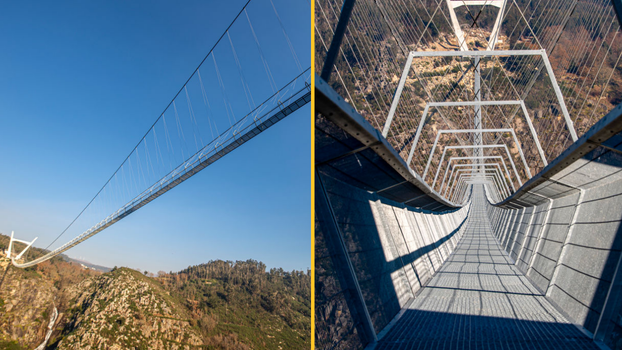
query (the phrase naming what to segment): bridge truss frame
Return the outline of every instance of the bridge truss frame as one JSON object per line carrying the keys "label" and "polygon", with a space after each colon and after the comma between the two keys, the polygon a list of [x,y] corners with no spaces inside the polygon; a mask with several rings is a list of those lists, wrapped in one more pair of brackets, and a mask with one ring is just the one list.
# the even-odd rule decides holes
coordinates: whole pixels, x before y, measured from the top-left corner
{"label": "bridge truss frame", "polygon": [[[563,114],[567,129],[574,143],[578,138],[556,78],[545,50],[498,50],[494,51],[489,48],[485,51],[411,51],[408,55],[382,131],[382,137],[387,137],[409,73],[412,67],[414,57],[473,57],[478,68],[480,58],[498,56],[540,56],[544,63],[545,68]],[[483,155],[483,149],[481,133],[494,129],[481,129],[481,107],[499,105],[517,105],[521,108],[543,165],[547,167],[548,163],[537,134],[523,100],[485,101],[481,101],[481,95],[479,89],[479,76],[476,69],[475,83],[476,101],[446,101],[440,102],[432,101],[427,103],[420,119],[411,147],[406,164],[410,167],[411,162],[428,114],[430,107],[474,106],[476,114],[474,124],[474,128],[467,131],[475,133],[474,152],[475,157]],[[526,161],[520,144],[513,129],[504,130],[512,133],[514,141],[517,146],[527,174],[530,179],[532,175]],[[441,131],[439,130],[422,176],[422,180],[425,180]],[[439,163],[438,172],[441,167]]]}
{"label": "bridge truss frame", "polygon": [[[453,187],[457,182],[458,175],[466,172],[479,173],[484,174],[487,170],[492,170],[499,175],[499,182],[500,190],[510,196],[511,192],[506,182],[503,178],[502,171],[500,165],[496,162],[494,163],[485,163],[481,165],[485,168],[483,170],[477,169],[457,169],[455,173],[456,177],[453,177],[454,174],[452,173],[452,178],[449,180],[453,183],[445,188],[444,196],[451,197],[451,193],[453,193]],[[461,164],[456,166],[457,167],[453,169],[459,168],[472,167],[472,164]]]}
{"label": "bridge truss frame", "polygon": [[[508,178],[503,182],[505,183],[509,182],[512,188],[514,189],[514,185],[510,181],[510,175],[506,166],[501,156],[471,156],[469,157],[452,157],[449,162],[453,160],[477,160],[496,159],[500,159],[500,162],[488,163],[483,163],[476,166],[479,167],[484,167],[487,165],[496,164],[500,168],[499,163],[502,164]],[[467,167],[475,167],[475,164],[457,164],[452,166],[452,171],[450,176],[447,182],[447,186],[444,193],[446,194],[451,186],[451,181],[453,177],[454,172],[456,168]],[[444,177],[439,191],[442,191],[443,185],[445,184],[446,176],[448,172],[450,163],[448,165],[447,170]]]}
{"label": "bridge truss frame", "polygon": [[[486,132],[507,132],[511,133],[514,141],[517,146],[519,153],[521,159],[523,163],[525,171],[530,178],[532,176],[522,150],[522,148],[514,131],[515,129],[507,128],[505,129],[446,129],[438,131],[425,168],[423,173],[422,178],[425,181],[430,165],[441,135],[443,134],[456,133],[463,133]],[[480,145],[476,145],[474,146],[480,147]]]}
{"label": "bridge truss frame", "polygon": [[[516,178],[520,186],[522,186],[522,181],[517,171],[514,161],[511,156],[509,150],[505,144],[498,144],[494,145],[480,145],[482,146],[475,145],[453,146],[445,146],[440,160],[439,165],[444,161],[446,152],[447,150],[456,149],[470,149],[478,147],[485,148],[504,148],[508,157],[509,161],[511,165]],[[433,189],[434,187],[441,169],[440,165],[437,169],[434,180],[432,185]]]}

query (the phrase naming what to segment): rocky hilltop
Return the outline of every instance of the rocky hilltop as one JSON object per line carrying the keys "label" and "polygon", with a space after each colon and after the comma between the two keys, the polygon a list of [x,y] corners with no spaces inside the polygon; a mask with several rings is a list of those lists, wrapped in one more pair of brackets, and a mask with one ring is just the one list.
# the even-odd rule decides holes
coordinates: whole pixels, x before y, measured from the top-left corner
{"label": "rocky hilltop", "polygon": [[[281,269],[266,270],[265,264],[255,261],[213,261],[174,273],[159,272],[157,277],[128,268],[115,268],[105,273],[59,257],[26,270],[14,268],[0,253],[0,349],[126,349],[308,349],[310,345],[310,272],[286,272]],[[54,320],[47,345],[40,347],[46,337],[50,320]],[[0,252],[5,249],[8,242],[7,236],[0,235]],[[33,254],[43,254],[42,250],[34,249]]]}
{"label": "rocky hilltop", "polygon": [[110,349],[185,349],[202,345],[202,340],[198,331],[192,328],[189,316],[181,305],[167,294],[157,282],[132,269],[121,268],[94,278],[87,279],[67,289],[67,296],[71,299],[70,308],[66,310],[66,322],[62,331],[52,343],[59,349],[98,349],[104,346]]}

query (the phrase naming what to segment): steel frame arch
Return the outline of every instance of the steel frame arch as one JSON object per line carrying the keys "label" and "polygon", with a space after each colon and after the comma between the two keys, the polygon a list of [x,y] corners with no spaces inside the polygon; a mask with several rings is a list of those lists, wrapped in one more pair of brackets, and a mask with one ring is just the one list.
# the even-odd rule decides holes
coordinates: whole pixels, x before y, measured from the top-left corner
{"label": "steel frame arch", "polygon": [[[574,143],[578,139],[574,125],[571,119],[565,102],[546,52],[546,50],[543,49],[539,50],[507,50],[465,51],[412,51],[408,54],[400,80],[392,101],[388,116],[382,131],[382,136],[386,138],[400,98],[409,72],[411,68],[414,57],[475,57],[512,56],[539,56],[542,58],[554,91],[563,114],[567,128]],[[409,165],[412,158],[410,155],[407,164]],[[421,121],[417,131],[419,131],[422,127]],[[475,101],[476,104],[482,101]]]}
{"label": "steel frame arch", "polygon": [[508,157],[516,178],[520,186],[522,186],[522,181],[516,169],[515,165],[508,148],[504,143],[500,145],[484,145],[454,146],[445,146],[440,160],[432,186],[434,187],[438,177],[440,170],[440,165],[442,165],[447,149],[460,149],[464,148],[468,149],[479,148],[479,147],[484,148],[501,148],[501,147],[505,148]]}
{"label": "steel frame arch", "polygon": [[[456,191],[453,197],[456,198],[461,198],[461,203],[464,203],[466,199],[466,190],[469,184],[473,184],[480,183],[488,186],[488,185],[492,186],[494,183],[491,176],[487,176],[483,177],[472,176],[471,178],[467,177],[461,178],[462,181],[461,186],[459,191]],[[498,202],[500,199],[498,190],[494,187],[496,191],[492,191]],[[480,179],[479,183],[477,179]]]}
{"label": "steel frame arch", "polygon": [[499,9],[495,23],[491,32],[490,39],[488,43],[487,50],[493,50],[497,42],[504,10],[506,5],[506,0],[480,0],[458,1],[446,0],[449,11],[453,29],[458,41],[460,51],[468,51],[468,46],[466,45],[465,38],[455,13],[454,9],[462,6],[475,5],[485,6],[487,5],[500,8]]}
{"label": "steel frame arch", "polygon": [[[443,178],[443,185],[445,182],[446,176],[450,165],[452,160],[476,160],[497,159],[501,159],[501,163],[506,171],[507,176],[513,189],[516,190],[512,182],[511,184],[511,178],[508,171],[507,167],[504,162],[504,159],[500,156],[471,156],[467,157],[451,157],[448,163],[448,167]],[[496,162],[494,163],[468,164],[458,164],[454,165],[454,169],[457,167],[470,166],[475,167],[479,167],[488,164],[496,164]],[[442,189],[442,184],[439,191],[439,193]],[[453,175],[453,168],[452,173]],[[450,178],[451,181],[451,175]]]}
{"label": "steel frame arch", "polygon": [[452,133],[459,133],[482,132],[509,132],[512,134],[514,141],[517,146],[518,150],[526,172],[531,179],[531,175],[532,176],[526,161],[524,157],[524,154],[513,129],[454,129],[456,130],[451,129],[449,130],[439,130],[436,137],[427,162],[422,178],[422,180],[425,180],[430,164],[441,134]]}
{"label": "steel frame arch", "polygon": [[494,191],[491,190],[492,193],[498,202],[501,200],[501,194],[499,188],[497,184],[494,180],[494,175],[490,175],[472,174],[465,174],[461,175],[461,180],[468,179],[486,179],[487,184],[489,184]]}
{"label": "steel frame arch", "polygon": [[[451,183],[455,185],[459,177],[458,173],[462,175],[466,172],[470,171],[474,173],[477,172],[481,174],[485,174],[489,171],[494,171],[498,176],[499,185],[504,191],[506,196],[509,196],[511,193],[508,186],[506,182],[502,180],[503,176],[502,171],[498,163],[487,163],[483,164],[489,168],[482,172],[471,169],[458,169],[456,172],[456,177],[453,178]],[[454,186],[449,185],[445,188],[444,197],[451,197],[451,193],[454,191]],[[490,170],[490,165],[494,167]],[[471,167],[471,164],[467,165]]]}
{"label": "steel frame arch", "polygon": [[504,100],[500,101],[469,101],[447,102],[431,102],[427,103],[415,135],[411,148],[407,162],[409,165],[411,161],[422,130],[425,125],[425,121],[430,107],[450,107],[473,106],[493,106],[514,105],[518,105],[520,106],[531,133],[532,138],[537,149],[544,166],[545,168],[548,164],[548,163],[535,129],[523,100]]}
{"label": "steel frame arch", "polygon": [[[489,168],[482,172],[477,172],[471,169],[460,169],[456,176],[455,180],[457,181],[465,175],[470,175],[493,176],[495,179],[495,184],[498,188],[500,192],[508,192],[504,190],[507,188],[503,186],[502,181],[499,177],[501,177],[498,168]],[[448,187],[447,196],[452,197],[454,192],[453,186],[450,190]]]}
{"label": "steel frame arch", "polygon": [[[494,190],[495,191],[491,191],[496,199],[497,201],[501,201],[501,191],[499,187],[499,186],[495,180],[495,176],[494,174],[481,176],[481,174],[470,174],[466,173],[461,175],[460,180],[460,181],[464,181],[465,179],[476,178],[486,178],[487,180],[491,185]],[[456,197],[456,195],[461,196],[457,190],[452,197]],[[462,186],[462,190],[464,193],[465,186]],[[464,194],[463,192],[462,197]]]}
{"label": "steel frame arch", "polygon": [[[450,193],[449,188],[451,188],[452,179],[456,180],[453,176],[455,170],[456,172],[456,178],[461,169],[455,169],[457,168],[472,167],[476,164],[456,164],[453,169],[450,177],[447,183],[447,187],[445,187],[445,193],[446,195],[449,191]],[[486,167],[494,166],[498,167],[499,170],[502,175],[503,173],[502,169],[501,168],[497,162],[493,162],[495,163],[484,163],[480,165],[485,169],[486,169]],[[507,185],[507,179],[506,181],[502,181],[508,189],[508,195],[510,195],[509,187]],[[506,175],[507,173],[507,169],[504,164],[504,168],[506,169]],[[442,189],[438,191],[442,191]]]}

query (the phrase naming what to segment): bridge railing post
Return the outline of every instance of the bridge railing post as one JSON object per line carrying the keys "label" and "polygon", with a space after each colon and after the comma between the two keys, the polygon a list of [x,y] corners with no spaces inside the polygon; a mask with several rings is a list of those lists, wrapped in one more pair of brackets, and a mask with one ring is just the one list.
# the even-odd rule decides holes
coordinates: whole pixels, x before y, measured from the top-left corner
{"label": "bridge railing post", "polygon": [[401,77],[392,102],[389,113],[382,132],[382,136],[386,138],[388,134],[393,117],[400,99],[405,83],[409,73],[414,56],[410,52],[409,54],[404,67],[403,72]]}
{"label": "bridge railing post", "polygon": [[13,241],[14,235],[14,231],[12,231],[7,252],[7,256],[10,260],[11,257],[11,254]]}

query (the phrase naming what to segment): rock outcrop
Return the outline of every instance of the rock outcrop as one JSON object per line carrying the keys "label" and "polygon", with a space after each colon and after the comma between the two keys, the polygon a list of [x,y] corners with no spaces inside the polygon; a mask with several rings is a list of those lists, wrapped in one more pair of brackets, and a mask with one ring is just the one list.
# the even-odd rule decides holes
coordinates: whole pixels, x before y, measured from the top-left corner
{"label": "rock outcrop", "polygon": [[58,343],[58,349],[99,349],[103,347],[111,349],[188,349],[202,345],[202,340],[197,330],[191,327],[191,321],[181,305],[167,294],[157,282],[132,269],[121,268],[114,271],[82,282],[69,289],[68,295],[72,301],[67,315],[68,321],[62,334],[67,334]]}

